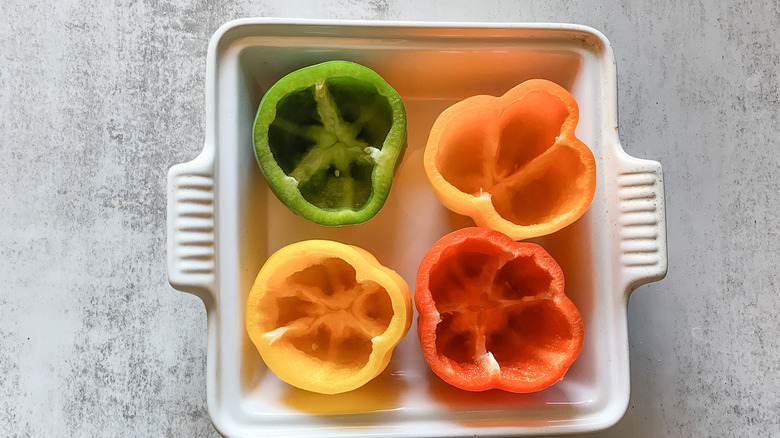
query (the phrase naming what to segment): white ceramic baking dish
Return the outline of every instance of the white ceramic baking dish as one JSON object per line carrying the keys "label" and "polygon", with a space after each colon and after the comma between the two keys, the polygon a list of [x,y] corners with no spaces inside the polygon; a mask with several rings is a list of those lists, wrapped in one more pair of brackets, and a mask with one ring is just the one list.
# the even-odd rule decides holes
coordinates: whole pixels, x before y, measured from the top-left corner
{"label": "white ceramic baking dish", "polygon": [[[660,163],[629,157],[619,144],[616,111],[616,72],[611,46],[602,34],[585,26],[558,24],[502,24],[394,23],[248,19],[228,23],[218,30],[209,45],[206,84],[206,136],[204,150],[195,160],[171,167],[168,178],[168,269],[171,286],[203,298],[208,314],[208,408],[215,427],[225,436],[487,436],[584,432],[610,427],[622,417],[630,398],[626,311],[628,296],[637,286],[661,279],[666,273],[666,243],[662,173]],[[244,303],[256,274],[269,255],[286,244],[310,238],[332,239],[364,247],[413,284],[419,262],[435,241],[450,231],[473,223],[446,210],[436,199],[423,172],[422,154],[429,129],[439,112],[458,100],[477,94],[499,95],[528,78],[548,78],[570,90],[580,104],[581,118],[575,134],[594,150],[598,169],[597,194],[585,217],[554,235],[536,239],[560,262],[566,277],[566,292],[582,312],[586,333],[583,350],[563,381],[535,394],[511,394],[496,390],[476,394],[449,387],[430,372],[419,347],[415,324],[396,350],[387,371],[361,389],[334,397],[314,394],[288,386],[267,370],[244,330]],[[403,96],[408,112],[408,147],[383,210],[367,224],[337,228],[321,227],[294,215],[271,194],[254,158],[251,135],[254,116],[264,90],[289,71],[333,58],[359,62],[379,72]]]}

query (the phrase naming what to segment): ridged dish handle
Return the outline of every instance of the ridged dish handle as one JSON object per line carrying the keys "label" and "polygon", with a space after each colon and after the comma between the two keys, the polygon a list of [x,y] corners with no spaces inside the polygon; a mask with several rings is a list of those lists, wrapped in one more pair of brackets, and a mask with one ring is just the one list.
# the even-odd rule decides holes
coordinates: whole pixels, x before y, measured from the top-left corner
{"label": "ridged dish handle", "polygon": [[624,154],[619,161],[618,188],[619,224],[619,252],[624,284],[629,294],[638,287],[647,283],[661,280],[667,273],[667,252],[663,174],[661,164],[654,161],[635,158]]}
{"label": "ridged dish handle", "polygon": [[205,301],[211,300],[215,282],[214,205],[214,162],[213,149],[207,147],[197,158],[192,161],[175,165],[169,170],[167,183],[168,211],[167,231],[168,269],[169,282],[175,289],[196,295]]}

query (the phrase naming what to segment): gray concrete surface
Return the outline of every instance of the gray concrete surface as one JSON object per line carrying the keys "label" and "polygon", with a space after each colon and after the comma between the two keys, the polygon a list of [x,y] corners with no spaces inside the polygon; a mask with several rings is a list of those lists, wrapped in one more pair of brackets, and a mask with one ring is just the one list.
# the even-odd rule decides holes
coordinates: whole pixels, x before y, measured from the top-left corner
{"label": "gray concrete surface", "polygon": [[257,1],[67,0],[55,2],[4,0],[0,7],[0,377],[0,435],[12,437],[109,436],[216,436],[205,406],[205,311],[196,297],[176,292],[167,283],[165,268],[165,176],[169,166],[195,157],[204,139],[204,87],[206,46],[211,34],[226,20],[252,16],[430,20],[575,22],[602,30],[613,44],[618,63],[620,136],[629,154],[659,160],[665,168],[669,243],[669,274],[664,281],[639,288],[629,303],[632,400],[626,416],[615,428],[593,436],[780,436],[780,331],[778,327],[780,223],[780,135],[780,3],[769,1],[640,1],[456,2],[439,0],[421,5],[412,0]]}

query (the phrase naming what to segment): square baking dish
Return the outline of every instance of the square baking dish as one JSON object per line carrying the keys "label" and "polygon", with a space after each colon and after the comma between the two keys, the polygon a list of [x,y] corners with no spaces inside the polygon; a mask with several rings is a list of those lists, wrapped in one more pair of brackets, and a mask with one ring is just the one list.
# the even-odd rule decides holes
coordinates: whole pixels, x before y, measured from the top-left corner
{"label": "square baking dish", "polygon": [[[206,85],[206,137],[203,151],[195,160],[171,167],[168,177],[168,269],[171,286],[201,297],[208,314],[208,410],[218,432],[231,437],[275,436],[490,436],[587,432],[610,427],[624,415],[630,397],[626,310],[629,295],[637,286],[663,278],[667,267],[663,183],[660,163],[629,157],[618,142],[615,65],[609,42],[598,31],[578,25],[534,24],[393,23],[265,19],[246,19],[227,23],[215,33],[208,50]],[[475,94],[499,95],[529,78],[545,78],[564,86],[575,96],[581,110],[576,135],[592,149],[597,162],[598,180],[595,198],[587,213],[576,223],[552,235],[533,240],[546,248],[564,269],[567,293],[582,313],[586,336],[581,354],[562,381],[536,394],[513,394],[495,390],[473,393],[449,387],[428,370],[416,336],[416,324],[397,348],[387,369],[376,379],[357,391],[331,396],[310,393],[285,384],[267,370],[244,330],[245,301],[258,271],[269,254],[290,243],[313,238],[330,239],[361,246],[414,285],[418,264],[433,244],[447,232],[473,224],[472,220],[448,212],[436,199],[423,172],[422,154],[430,127],[439,113],[455,102]],[[257,166],[252,145],[252,124],[263,92],[284,75],[299,68],[335,58],[354,61],[376,70],[402,95],[408,112],[408,147],[383,210],[366,224],[341,227],[321,227],[291,213],[271,192]]]}

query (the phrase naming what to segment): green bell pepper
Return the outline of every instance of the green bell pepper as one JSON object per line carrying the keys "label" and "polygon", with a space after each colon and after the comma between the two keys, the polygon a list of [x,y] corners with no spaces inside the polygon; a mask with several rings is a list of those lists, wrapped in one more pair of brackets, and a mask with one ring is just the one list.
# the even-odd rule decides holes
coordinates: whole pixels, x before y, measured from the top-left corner
{"label": "green bell pepper", "polygon": [[370,219],[381,209],[388,195],[395,170],[406,144],[406,117],[405,108],[399,94],[373,70],[355,63],[343,61],[330,61],[301,69],[287,75],[273,85],[261,100],[254,125],[254,146],[258,165],[277,197],[296,213],[316,223],[324,225],[343,225],[361,223]]}

